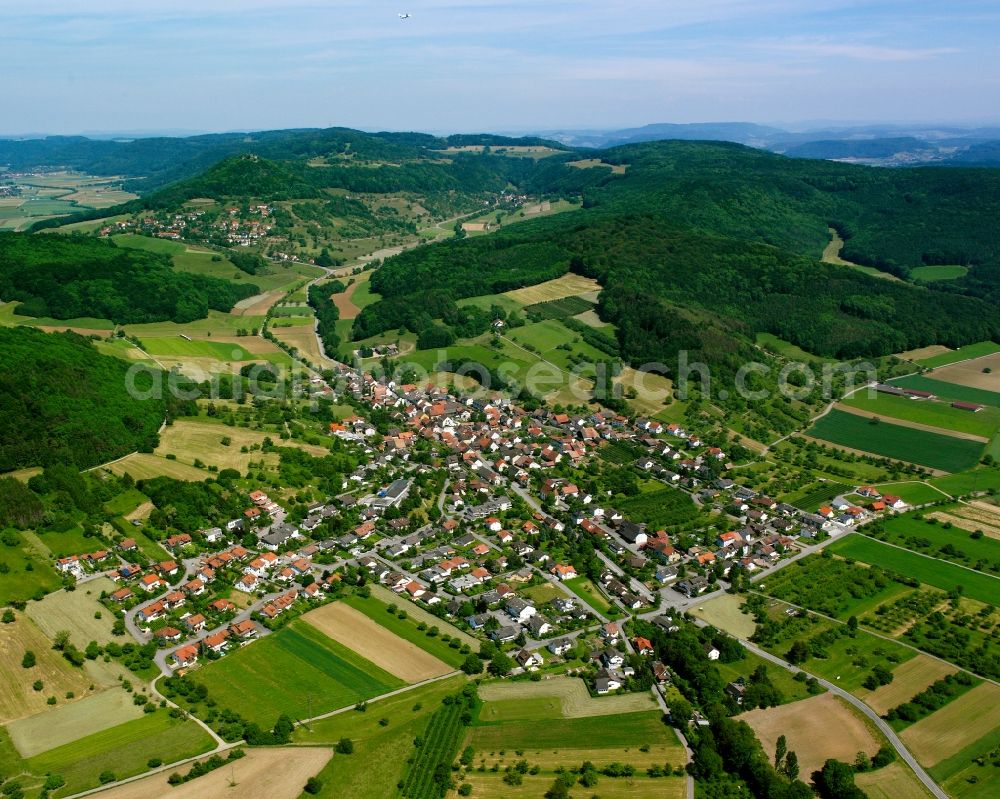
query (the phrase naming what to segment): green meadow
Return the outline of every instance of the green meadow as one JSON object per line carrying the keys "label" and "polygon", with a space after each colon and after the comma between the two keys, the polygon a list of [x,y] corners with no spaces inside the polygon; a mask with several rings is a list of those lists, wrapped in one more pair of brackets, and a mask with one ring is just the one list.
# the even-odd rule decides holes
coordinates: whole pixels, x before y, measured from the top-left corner
{"label": "green meadow", "polygon": [[317,715],[364,700],[403,686],[404,682],[374,665],[299,619],[277,632],[206,665],[198,670],[192,678],[208,687],[209,695],[222,707],[231,708],[250,720],[269,726],[283,713],[299,719]]}
{"label": "green meadow", "polygon": [[896,425],[883,420],[876,424],[867,418],[835,409],[818,420],[808,432],[811,436],[840,445],[949,472],[956,472],[973,466],[979,459],[985,447],[983,443]]}

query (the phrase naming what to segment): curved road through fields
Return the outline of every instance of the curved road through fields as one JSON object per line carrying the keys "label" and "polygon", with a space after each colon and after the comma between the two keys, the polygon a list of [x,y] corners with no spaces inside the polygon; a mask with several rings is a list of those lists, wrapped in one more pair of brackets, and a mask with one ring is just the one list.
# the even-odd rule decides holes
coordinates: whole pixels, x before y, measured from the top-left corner
{"label": "curved road through fields", "polygon": [[[814,675],[810,674],[825,688],[851,704],[872,721],[893,747],[902,759],[913,771],[916,776],[937,799],[949,799],[949,797],[923,769],[898,737],[893,729],[873,710],[862,701],[833,683]],[[779,658],[743,639],[738,639],[745,648],[762,658],[793,673],[803,670]]]}

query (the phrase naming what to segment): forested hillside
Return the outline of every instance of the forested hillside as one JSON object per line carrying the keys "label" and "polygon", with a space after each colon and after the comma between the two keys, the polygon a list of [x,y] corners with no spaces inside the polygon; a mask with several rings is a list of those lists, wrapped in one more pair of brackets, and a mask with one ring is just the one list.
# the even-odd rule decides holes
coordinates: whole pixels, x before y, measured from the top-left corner
{"label": "forested hillside", "polygon": [[0,300],[18,302],[16,313],[30,316],[68,319],[84,316],[106,318],[120,324],[164,321],[187,322],[205,317],[210,309],[228,312],[238,300],[258,294],[258,287],[174,270],[168,256],[141,250],[117,247],[110,241],[74,236],[55,236],[0,233]]}
{"label": "forested hillside", "polygon": [[601,154],[605,162],[630,165],[623,176],[609,176],[600,186],[585,191],[587,205],[624,213],[642,210],[709,233],[764,242],[817,258],[828,240],[828,225],[840,228],[845,240],[844,258],[906,274],[910,268],[931,263],[981,264],[1000,260],[1000,231],[990,220],[1000,215],[1000,170],[926,168],[902,170],[879,169],[822,161],[793,159],[733,144],[677,141],[620,147]]}
{"label": "forested hillside", "polygon": [[[125,387],[128,364],[119,359],[100,354],[87,339],[72,333],[50,334],[24,327],[0,328],[0,447],[0,472],[31,466],[68,463],[84,468],[108,461],[137,450],[152,451],[157,442],[157,433],[166,413],[165,401],[154,399],[140,401],[131,397]],[[153,378],[147,373],[137,376],[135,383],[139,390],[147,389]]]}
{"label": "forested hillside", "polygon": [[[603,161],[628,167],[622,175],[601,166],[575,170],[586,208],[576,213],[516,226],[485,237],[421,248],[398,256],[373,275],[371,287],[385,299],[365,309],[353,325],[356,339],[405,325],[418,334],[460,298],[492,293],[547,280],[570,269],[601,281],[600,316],[617,325],[622,354],[631,361],[674,360],[679,348],[712,353],[716,362],[741,349],[704,320],[714,320],[737,336],[766,330],[817,354],[843,358],[882,355],[935,342],[951,346],[1000,336],[1000,315],[996,306],[1000,236],[991,220],[1000,212],[1000,171],[924,170],[894,171],[791,159],[735,145],[712,143],[666,142],[618,148],[602,154]],[[847,268],[818,263],[832,224],[848,237],[847,256],[906,276],[910,268],[926,263],[964,263],[973,267],[966,277],[934,290],[872,277]],[[575,176],[557,173],[553,161],[531,176],[537,182],[545,172],[570,187]]]}
{"label": "forested hillside", "polygon": [[[411,251],[389,262],[372,276],[372,287],[386,298],[364,310],[354,324],[355,336],[364,337],[405,325],[418,334],[431,316],[442,316],[452,300],[501,291],[550,279],[569,270],[595,278],[605,286],[598,305],[602,318],[618,325],[622,353],[632,361],[675,360],[678,349],[701,350],[715,334],[710,327],[685,323],[677,308],[697,309],[725,322],[732,334],[769,331],[816,354],[845,358],[886,354],[935,342],[955,345],[1000,336],[1000,322],[995,308],[979,299],[931,291],[902,283],[873,278],[850,269],[820,263],[770,246],[713,236],[676,228],[655,217],[593,214],[587,224],[580,224],[582,215],[527,224],[486,237]],[[717,360],[725,348],[718,342],[710,347]],[[434,289],[415,292],[415,287],[427,285]]]}

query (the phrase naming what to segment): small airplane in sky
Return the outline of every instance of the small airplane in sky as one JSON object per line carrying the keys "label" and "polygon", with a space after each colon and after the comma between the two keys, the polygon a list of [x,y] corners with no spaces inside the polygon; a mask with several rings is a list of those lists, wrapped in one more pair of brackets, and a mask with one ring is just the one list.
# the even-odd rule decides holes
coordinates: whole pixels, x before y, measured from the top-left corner
{"label": "small airplane in sky", "polygon": [[409,19],[411,15],[408,13],[401,13],[397,16],[401,19],[399,20],[404,20]]}

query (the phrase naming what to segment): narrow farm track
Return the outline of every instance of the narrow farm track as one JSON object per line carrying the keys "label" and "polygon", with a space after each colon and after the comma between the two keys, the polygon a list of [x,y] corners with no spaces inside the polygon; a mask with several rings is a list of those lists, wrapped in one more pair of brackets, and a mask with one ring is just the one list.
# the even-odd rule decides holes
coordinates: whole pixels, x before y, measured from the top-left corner
{"label": "narrow farm track", "polygon": [[[963,432],[898,418],[890,415],[883,415],[879,417],[894,425],[905,427],[921,431],[973,441],[984,444],[989,443],[990,438],[972,433]],[[870,419],[873,415],[870,410],[837,403],[835,409],[842,412]]]}
{"label": "narrow farm track", "polygon": [[[788,439],[809,429],[820,419],[828,415],[841,402],[858,392],[869,388],[870,384],[866,384],[859,387],[846,391],[842,396],[832,400],[828,404],[820,413],[813,417],[800,429],[787,434],[764,446],[760,453],[761,455],[765,455],[775,446]],[[892,378],[893,380],[920,374],[919,370]]]}
{"label": "narrow farm track", "polygon": [[[899,738],[889,724],[863,702],[833,683],[814,675],[804,672],[813,677],[826,689],[848,702],[866,716],[886,738],[902,759],[912,770],[917,777],[937,799],[949,799],[949,797],[920,765]],[[777,657],[747,641],[738,638],[743,646],[756,655],[794,674],[803,670]]]}
{"label": "narrow farm track", "polygon": [[[415,689],[458,676],[463,673],[459,671],[453,671],[399,688],[366,700],[364,704],[368,705],[406,693]],[[311,723],[339,715],[356,709],[357,703],[343,707],[306,719],[295,722],[295,726],[307,726]]]}

